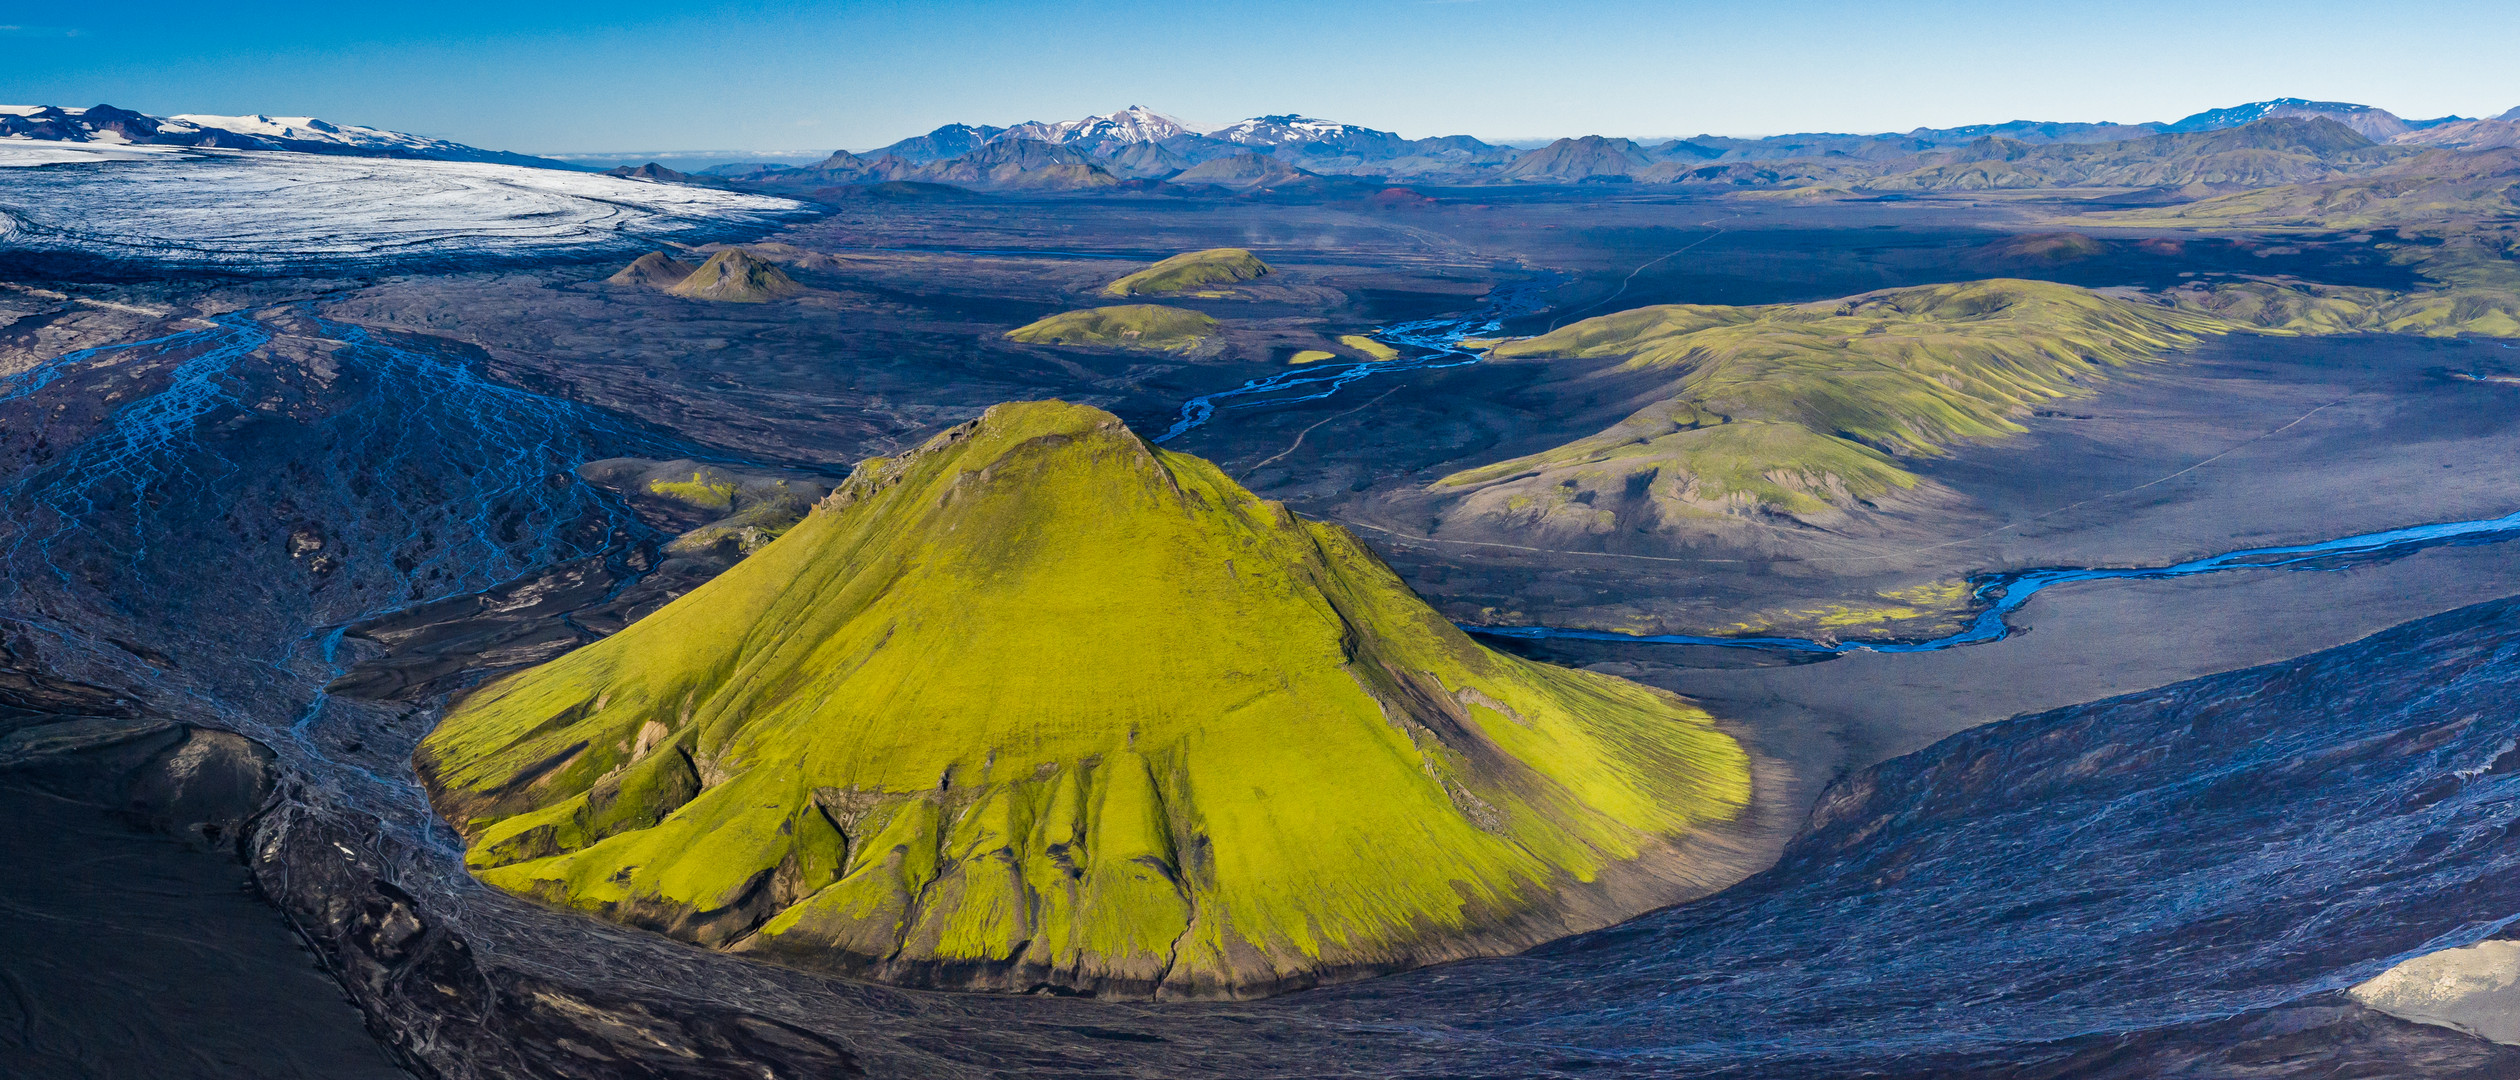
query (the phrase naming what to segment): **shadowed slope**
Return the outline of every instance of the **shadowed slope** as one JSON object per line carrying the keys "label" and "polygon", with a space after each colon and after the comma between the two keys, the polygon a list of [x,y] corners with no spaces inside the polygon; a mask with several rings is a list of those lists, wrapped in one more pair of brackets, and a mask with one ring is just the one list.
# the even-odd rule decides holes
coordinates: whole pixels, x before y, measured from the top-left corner
{"label": "shadowed slope", "polygon": [[2172,207],[2086,214],[2092,223],[2138,227],[2283,229],[2328,231],[2432,225],[2448,222],[2507,221],[2520,210],[2520,149],[2502,148],[2476,151],[2432,150],[2358,177],[2292,184],[2233,194]]}
{"label": "shadowed slope", "polygon": [[1749,797],[1748,758],[1679,698],[1605,676],[1536,664],[1481,648],[1433,612],[1348,533],[1254,498],[1204,460],[1152,449],[1106,412],[1051,401],[1002,406],[899,459],[870,459],[805,521],[724,575],[609,639],[482,689],[453,711],[417,754],[439,809],[471,840],[470,863],[487,883],[725,949],[892,981],[953,987],[1199,997],[1244,996],[1527,946],[1711,891],[1743,872],[1712,848]]}

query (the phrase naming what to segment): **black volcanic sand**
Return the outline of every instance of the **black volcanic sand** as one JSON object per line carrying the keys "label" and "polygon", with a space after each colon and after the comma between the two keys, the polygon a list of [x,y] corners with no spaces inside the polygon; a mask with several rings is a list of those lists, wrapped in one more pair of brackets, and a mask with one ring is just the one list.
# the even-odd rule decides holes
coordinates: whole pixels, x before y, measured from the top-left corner
{"label": "black volcanic sand", "polygon": [[[798,300],[761,305],[711,304],[603,282],[615,265],[392,279],[338,298],[326,310],[358,322],[435,333],[484,348],[502,377],[648,420],[731,450],[826,466],[885,451],[997,401],[1057,394],[1113,410],[1144,430],[1161,430],[1184,398],[1283,369],[1273,359],[1381,324],[1466,311],[1486,289],[1545,271],[1563,275],[1548,311],[1507,325],[1524,334],[1579,316],[1659,301],[1758,303],[1823,299],[1881,288],[2009,274],[2088,284],[2176,285],[2185,273],[2290,273],[2325,281],[2400,285],[2411,278],[2364,242],[2195,240],[2175,257],[2144,249],[2135,238],[2103,238],[2104,255],[2064,262],[1999,258],[1989,251],[2054,207],[1960,200],[1786,206],[1672,196],[1615,196],[1588,189],[1446,191],[1433,211],[1385,211],[1357,202],[1281,203],[1183,199],[996,199],[952,205],[853,205],[769,239],[813,254],[783,268],[814,291]],[[1158,353],[1014,345],[1002,332],[1054,312],[1109,302],[1094,290],[1137,265],[1177,252],[1217,246],[1250,246],[1280,270],[1229,299],[1163,298],[1227,320],[1222,354],[1194,360]],[[1520,442],[1545,445],[1594,431],[1612,418],[1555,409],[1515,418]],[[1491,450],[1506,433],[1441,442],[1461,455]],[[1408,433],[1414,417],[1377,412],[1378,423]],[[1214,438],[1187,440],[1181,448],[1224,456]]]}
{"label": "black volcanic sand", "polygon": [[[139,812],[132,777],[164,757],[160,747],[183,736],[162,735],[49,760],[0,762],[0,818],[9,822],[9,870],[0,879],[0,1073],[21,1080],[130,1077],[248,1080],[388,1080],[410,1076],[391,1062],[363,1025],[361,1013],[275,909],[261,898],[235,849],[234,821],[255,811],[256,794],[191,815]],[[74,716],[8,715],[0,708],[0,734],[44,725],[81,727],[101,721]],[[217,816],[220,827],[208,830],[177,819]]]}
{"label": "black volcanic sand", "polygon": [[[2034,566],[2155,566],[2239,548],[2311,541],[2420,523],[2495,517],[2520,509],[2519,390],[2451,377],[2452,371],[2500,371],[2520,356],[2496,343],[2361,336],[2329,339],[2230,338],[2115,380],[2095,395],[2029,421],[2031,434],[1918,464],[1918,471],[1971,499],[1964,512],[1868,543],[1889,556],[1699,562],[1589,554],[1551,555],[1427,541],[1372,528],[1408,529],[1406,496],[1443,473],[1556,439],[1513,434],[1548,422],[1532,412],[1555,399],[1520,399],[1545,364],[1496,364],[1428,374],[1351,413],[1379,390],[1263,413],[1232,415],[1181,443],[1220,460],[1260,491],[1312,514],[1352,522],[1423,593],[1463,621],[1619,627],[1632,615],[1688,613],[1670,629],[1687,633],[1780,606],[1865,601],[1875,590]],[[1815,782],[1990,720],[2336,646],[2406,619],[2520,591],[2520,552],[2501,546],[2434,553],[2349,572],[2253,571],[2176,581],[2075,585],[2044,593],[2013,620],[2028,632],[2001,643],[1924,655],[1856,655],[1814,664],[1708,648],[1564,642],[1511,647],[1561,661],[1590,664],[1688,693],[1767,732],[1759,743]],[[1502,432],[1523,445],[1458,454]]]}
{"label": "black volcanic sand", "polygon": [[[1899,803],[1911,824],[1833,855],[1813,845],[1708,919],[1765,911],[1792,924],[1775,952],[1721,951],[1664,915],[1633,935],[1245,1006],[1187,1009],[920,994],[813,979],[538,908],[469,883],[406,766],[441,692],[603,632],[689,583],[658,574],[625,591],[660,539],[611,496],[572,485],[570,456],[689,457],[825,468],[901,447],[1001,399],[1060,395],[1112,408],[1148,432],[1169,423],[1180,399],[1270,372],[1285,343],[1463,310],[1495,285],[1563,272],[1553,308],[1511,329],[1647,302],[1808,300],[1891,286],[2007,274],[2098,284],[2171,284],[2184,273],[2289,272],[2318,280],[2394,284],[2404,275],[2350,239],[2198,241],[2175,257],[2115,238],[2099,258],[2062,264],[1996,260],[1988,247],[2056,208],[2025,201],[1926,200],[1809,206],[1589,192],[1447,191],[1434,211],[1384,213],[1345,203],[1125,199],[853,207],[773,238],[826,256],[790,272],[815,292],[785,304],[716,306],[599,284],[612,265],[369,281],[81,285],[10,291],[0,373],[78,347],[165,333],[250,304],[276,340],[235,363],[190,434],[110,460],[101,497],[57,501],[42,488],[9,489],[82,522],[7,570],[69,637],[43,657],[187,715],[208,711],[267,740],[300,786],[259,826],[255,879],[300,918],[382,1027],[450,1075],[947,1075],[1555,1075],[1671,1072],[1677,1031],[1717,1031],[1738,1060],[1773,1065],[1830,1022],[1764,1043],[1751,1017],[1781,1015],[1797,965],[1922,987],[1915,1001],[1849,1003],[1847,1016],[1910,1032],[1967,1029],[1989,987],[1969,974],[1991,948],[2056,968],[2109,953],[2040,921],[1968,920],[2014,886],[1998,882],[1926,911],[1958,929],[1911,957],[1830,950],[1855,927],[1896,927],[1916,895],[1857,889],[1886,860],[1943,843],[1922,825],[2019,811],[2001,789],[1912,785]],[[1924,470],[1973,501],[1950,521],[1899,523],[1883,567],[1785,561],[1684,565],[1407,542],[1409,493],[1446,472],[1598,430],[1602,408],[1547,382],[1578,367],[1504,363],[1361,382],[1328,402],[1229,414],[1178,443],[1307,513],[1404,530],[1360,533],[1456,616],[1493,608],[1545,623],[1642,608],[1712,616],[1989,569],[2062,563],[2155,563],[2239,547],[2508,512],[2510,387],[2452,381],[2447,372],[2505,362],[2498,345],[2355,339],[2225,341],[2060,408],[2016,441],[1964,449]],[[1705,699],[1796,774],[1769,795],[1797,813],[1832,779],[1986,721],[2279,659],[2520,587],[2512,551],[2440,550],[2347,573],[2268,572],[2057,589],[2024,608],[2015,640],[1951,652],[1796,663],[1708,648],[1555,644],[1534,652],[1639,677]],[[2213,964],[2156,972],[2112,1034],[2059,1041],[2053,1010],[1951,1044],[2013,1046],[1943,1058],[1912,1042],[1846,1050],[1813,1072],[2040,1074],[1993,1060],[2043,1061],[2063,1074],[2147,1075],[2230,1052],[2361,1073],[2388,1059],[2489,1076],[2509,1062],[2463,1036],[2391,1022],[2312,991],[2408,945],[2339,934],[2308,968],[2266,967],[2236,1019],[2202,1019],[2172,999],[2226,976]],[[1040,314],[1084,305],[1131,261],[1226,244],[1255,247],[1282,270],[1248,300],[1184,301],[1236,324],[1211,358],[1015,346],[997,335]],[[86,369],[0,411],[9,471],[57,478],[127,401],[165,399],[185,350]],[[2034,773],[2106,743],[2070,711],[1939,744],[1897,771],[1968,753]],[[2151,822],[2094,838],[2047,832],[2015,858],[2062,869],[2193,844]],[[2404,647],[2331,662],[2285,709],[2366,684],[2411,693]],[[187,935],[188,902],[96,910],[146,971],[149,940]],[[2106,714],[2162,742],[2229,681]],[[264,306],[299,297],[347,323],[410,331],[356,357],[333,351],[346,329]],[[2482,893],[2408,916],[2446,936],[2513,907]],[[1655,1011],[1664,993],[1740,978],[1746,1004]],[[2420,854],[2455,879],[2502,857],[2482,844]],[[2337,812],[2268,788],[2246,803],[2275,820]],[[2486,666],[2465,685],[2484,716],[2507,716]],[[2419,793],[2430,758],[2371,782]],[[307,528],[341,561],[320,567],[294,546]],[[2269,705],[2234,730],[2280,732],[2285,714]],[[2094,896],[2163,870],[2136,860]],[[2052,908],[2147,920],[2160,909],[2133,907]],[[553,396],[511,398],[456,368]],[[2368,733],[2331,726],[2309,734],[2344,746]],[[370,414],[432,434],[395,439]]]}
{"label": "black volcanic sand", "polygon": [[[517,1026],[578,1056],[642,1045],[661,1014],[726,1028],[730,1002],[778,1037],[729,1047],[706,1064],[640,1075],[723,1075],[831,1040],[875,1076],[1580,1076],[1803,1076],[2512,1075],[2520,1051],[2377,1015],[2336,993],[2404,956],[2485,938],[2520,904],[2514,717],[2520,714],[2520,608],[2501,601],[2460,610],[2318,655],[1989,725],[1852,777],[1834,791],[1775,868],[1728,893],[1508,959],[1473,961],[1251,1004],[1170,1006],[902,992],[772,969],[489,895],[449,895],[491,990],[465,992],[457,1024],[435,1024],[427,1037],[461,1047],[478,1027]],[[286,836],[294,907],[359,893],[376,860],[335,856],[340,836],[319,825]],[[443,955],[377,962],[359,950],[356,921],[328,948],[384,986],[461,986]],[[455,1075],[503,1075],[456,1059]]]}
{"label": "black volcanic sand", "polygon": [[24,1080],[101,1077],[353,1080],[403,1078],[362,1025],[362,1016],[272,907],[253,894],[247,872],[235,859],[136,830],[104,808],[0,783],[0,812],[10,823],[12,872],[0,876],[0,975],[9,989],[0,1006],[0,1071]]}

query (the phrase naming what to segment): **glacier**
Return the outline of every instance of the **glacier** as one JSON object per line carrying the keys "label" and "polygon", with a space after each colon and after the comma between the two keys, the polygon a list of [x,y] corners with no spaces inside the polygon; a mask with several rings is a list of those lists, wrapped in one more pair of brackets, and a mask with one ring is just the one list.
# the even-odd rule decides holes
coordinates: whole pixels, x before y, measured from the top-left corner
{"label": "glacier", "polygon": [[351,157],[298,153],[0,140],[0,257],[69,254],[114,261],[146,260],[157,266],[239,270],[296,266],[422,266],[572,254],[590,257],[650,249],[667,240],[699,243],[815,215],[806,204],[786,199],[590,174],[487,163]]}

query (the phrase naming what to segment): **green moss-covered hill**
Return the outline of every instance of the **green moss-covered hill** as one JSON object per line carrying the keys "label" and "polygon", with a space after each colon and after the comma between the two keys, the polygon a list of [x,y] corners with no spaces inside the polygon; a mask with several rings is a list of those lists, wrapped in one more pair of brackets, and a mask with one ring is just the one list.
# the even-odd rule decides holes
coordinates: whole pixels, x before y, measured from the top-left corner
{"label": "green moss-covered hill", "polygon": [[723,302],[758,303],[794,296],[802,292],[803,288],[774,265],[740,248],[729,248],[716,253],[687,276],[664,290],[674,295],[687,298]]}
{"label": "green moss-covered hill", "polygon": [[1669,374],[1658,400],[1597,435],[1555,448],[1447,476],[1434,490],[1461,493],[1468,514],[1518,528],[1579,534],[1704,528],[1714,519],[1790,518],[1823,525],[1859,505],[1897,496],[1920,483],[1899,459],[1938,454],[1956,442],[1997,438],[2023,431],[2016,419],[2041,403],[2083,394],[2110,369],[2185,347],[2231,326],[2216,317],[2045,282],[2001,279],[1892,290],[1823,303],[1757,306],[1661,305],[1583,320],[1546,335],[1496,346],[1496,358],[1625,357],[1619,371]]}
{"label": "green moss-covered hill", "polygon": [[474,692],[424,741],[415,759],[439,809],[470,841],[469,865],[489,884],[706,945],[833,971],[930,986],[1234,998],[1475,955],[1509,952],[1710,891],[1741,871],[1703,853],[1750,796],[1746,753],[1679,698],[1603,675],[1532,663],[1479,646],[1430,609],[1349,533],[1257,499],[1204,460],[1154,449],[1099,409],[1042,401],[1001,406],[898,459],[871,459],[801,523],[733,569],[617,635]]}
{"label": "green moss-covered hill", "polygon": [[609,284],[641,286],[666,289],[688,278],[696,268],[673,258],[659,250],[642,255],[627,266],[606,279]]}
{"label": "green moss-covered hill", "polygon": [[[2285,281],[2231,280],[2142,294],[2109,294],[2048,282],[2001,279],[1889,290],[1821,303],[1751,306],[1659,305],[1583,320],[1542,336],[1499,344],[1489,354],[1500,359],[1603,358],[1625,361],[1590,378],[1664,377],[1649,403],[1592,437],[1443,477],[1430,490],[1460,500],[1445,520],[1567,540],[1637,532],[1734,535],[1785,522],[1833,529],[1856,510],[1911,502],[1932,491],[1903,462],[1942,454],[1955,444],[2002,439],[2026,430],[2019,421],[2043,403],[2087,395],[2115,369],[2180,351],[2221,334],[2309,335],[2372,332],[2520,338],[2520,279],[2499,259],[2436,257],[2424,267],[2446,286],[2406,293]],[[2030,258],[2097,245],[2076,234],[2031,234],[1997,246]]]}
{"label": "green moss-covered hill", "polygon": [[1215,319],[1198,312],[1160,305],[1135,304],[1100,307],[1051,315],[1007,333],[1009,339],[1026,343],[1178,351],[1193,349],[1205,342],[1219,328]]}
{"label": "green moss-covered hill", "polygon": [[2268,187],[2167,207],[2085,214],[2082,218],[2096,224],[2156,228],[2334,232],[2387,228],[2436,230],[2445,223],[2510,222],[2520,213],[2520,147],[2472,152],[2432,150],[2363,175]]}
{"label": "green moss-covered hill", "polygon": [[1125,276],[1104,287],[1103,294],[1112,297],[1203,292],[1259,278],[1270,273],[1272,268],[1245,248],[1218,248],[1171,256],[1147,268]]}

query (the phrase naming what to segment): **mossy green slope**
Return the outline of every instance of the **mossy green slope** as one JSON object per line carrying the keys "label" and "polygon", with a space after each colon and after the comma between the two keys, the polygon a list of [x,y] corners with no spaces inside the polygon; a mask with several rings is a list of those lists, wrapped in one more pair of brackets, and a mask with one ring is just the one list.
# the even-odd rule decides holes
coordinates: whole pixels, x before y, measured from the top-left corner
{"label": "mossy green slope", "polygon": [[716,253],[689,275],[664,290],[671,294],[687,298],[722,302],[759,303],[794,296],[802,292],[803,288],[775,266],[740,248],[729,248]]}
{"label": "mossy green slope", "polygon": [[1689,852],[1747,805],[1747,756],[1685,701],[1612,677],[1531,663],[1478,646],[1424,604],[1350,534],[1257,499],[1204,460],[1151,448],[1106,412],[1046,401],[1002,406],[898,459],[870,459],[805,521],[717,579],[607,640],[484,687],[454,709],[416,755],[439,809],[470,841],[469,864],[492,885],[694,940],[777,960],[918,985],[1191,997],[1244,996],[1536,944],[1712,890],[1739,871]]}
{"label": "mossy green slope", "polygon": [[649,494],[723,516],[682,534],[665,547],[669,554],[702,551],[731,540],[738,551],[748,553],[771,541],[806,515],[819,491],[809,491],[783,480],[746,482],[714,467],[693,465],[684,479],[680,474],[650,479],[645,486]]}
{"label": "mossy green slope", "polygon": [[2452,284],[2446,288],[2407,292],[2283,281],[2245,280],[2178,287],[2163,294],[2181,309],[2218,317],[2250,332],[2289,336],[2309,336],[2350,333],[2391,333],[2435,337],[2473,336],[2503,338],[2520,337],[2520,283]]}
{"label": "mossy green slope", "polygon": [[641,285],[661,289],[668,288],[688,278],[695,268],[690,265],[680,262],[661,251],[647,253],[606,279],[608,283],[619,285]]}
{"label": "mossy green slope", "polygon": [[1272,272],[1272,268],[1245,248],[1218,248],[1176,255],[1163,260],[1146,269],[1125,276],[1104,287],[1102,294],[1113,297],[1201,292],[1259,278]]}
{"label": "mossy green slope", "polygon": [[1160,305],[1136,304],[1101,307],[1052,315],[1007,333],[1008,339],[1031,344],[1073,345],[1175,351],[1194,349],[1217,331],[1217,320],[1198,312]]}
{"label": "mossy green slope", "polygon": [[2083,214],[2080,219],[2096,224],[2165,228],[2335,232],[2365,229],[2435,226],[2449,222],[2509,222],[2520,209],[2520,149],[2507,148],[2473,152],[2434,149],[2359,176],[2275,186],[2165,207]]}
{"label": "mossy green slope", "polygon": [[2168,207],[2081,215],[2088,223],[2191,230],[2332,233],[2387,230],[2375,247],[2430,279],[2424,288],[2395,292],[2292,281],[2244,281],[2170,290],[2178,305],[2233,319],[2246,328],[2283,333],[2385,332],[2437,336],[2520,337],[2520,148],[2497,148],[2473,152],[2434,150],[2359,177],[2249,191]]}
{"label": "mossy green slope", "polygon": [[1852,508],[1917,487],[1918,479],[1898,463],[1900,457],[1937,455],[1956,442],[1997,438],[2024,430],[2015,419],[2039,404],[2082,394],[2111,367],[2142,361],[2230,328],[2221,319],[2045,282],[1997,279],[1881,292],[1824,303],[1762,306],[1663,305],[1587,319],[1539,337],[1496,346],[1496,358],[1583,357],[1626,358],[1619,370],[1671,373],[1659,400],[1597,435],[1542,452],[1454,474],[1436,482],[1436,490],[1464,493],[1468,514],[1522,528],[1581,534],[1701,527],[1726,519],[1788,518],[1823,524]]}

